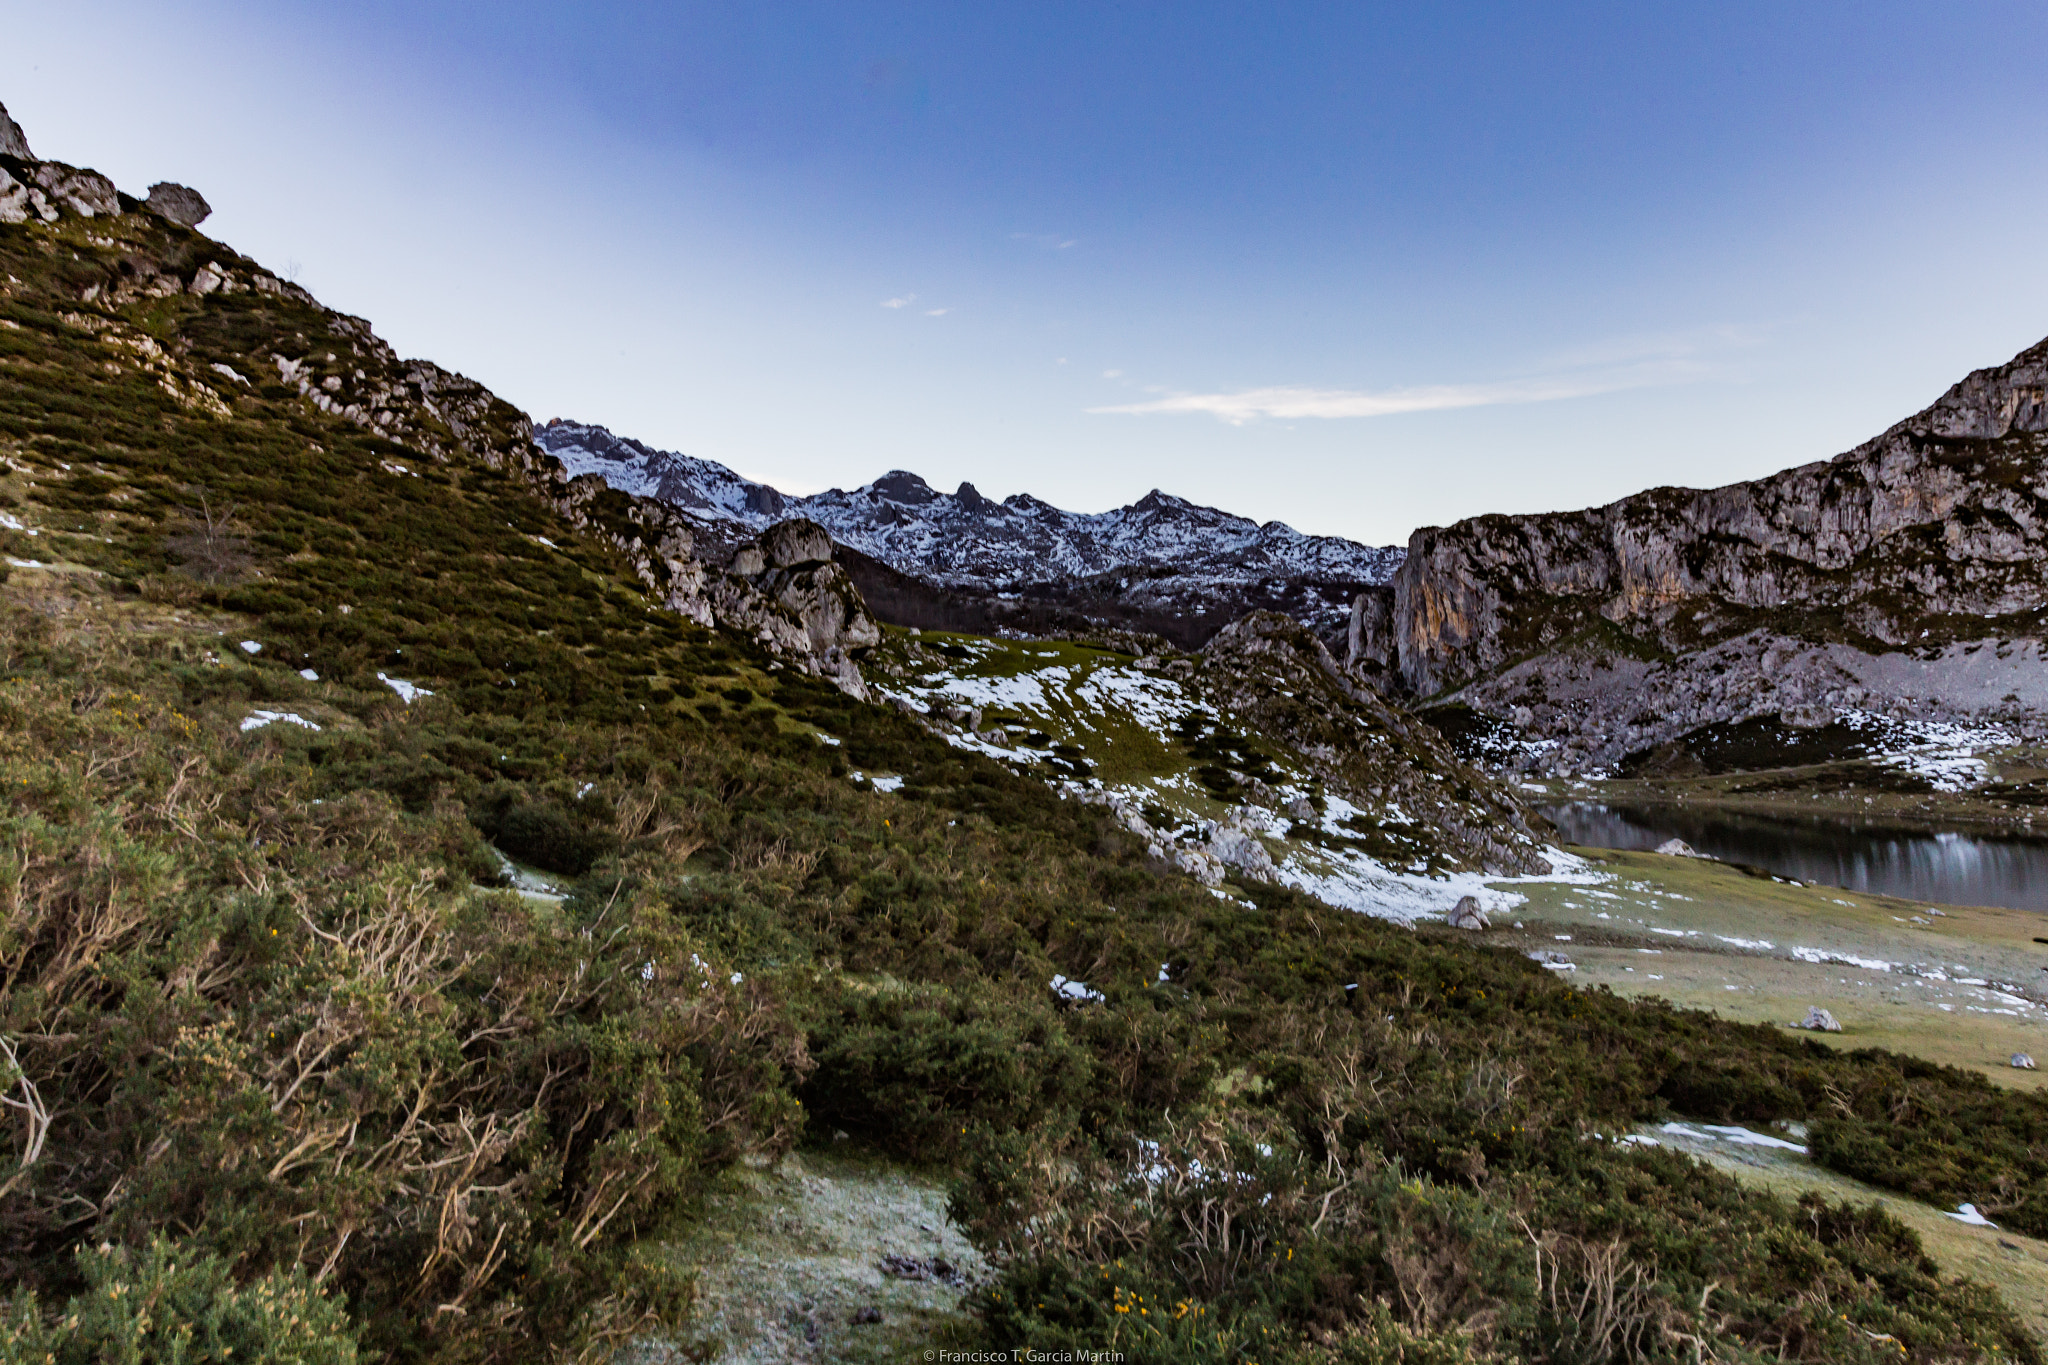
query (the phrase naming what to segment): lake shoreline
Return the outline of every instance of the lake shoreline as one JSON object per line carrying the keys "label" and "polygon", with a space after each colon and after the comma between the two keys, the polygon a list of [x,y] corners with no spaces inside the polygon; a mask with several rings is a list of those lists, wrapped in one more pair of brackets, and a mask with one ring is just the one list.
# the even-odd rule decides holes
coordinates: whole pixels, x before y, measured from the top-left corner
{"label": "lake shoreline", "polygon": [[1645,800],[1632,792],[1576,783],[1568,795],[1539,802],[1538,808],[1565,843],[1648,852],[1677,839],[1700,855],[1751,874],[1947,906],[1992,906],[2048,914],[2048,839],[2024,830],[1977,830],[1903,821],[1890,816],[1778,808],[1761,811],[1718,802]]}

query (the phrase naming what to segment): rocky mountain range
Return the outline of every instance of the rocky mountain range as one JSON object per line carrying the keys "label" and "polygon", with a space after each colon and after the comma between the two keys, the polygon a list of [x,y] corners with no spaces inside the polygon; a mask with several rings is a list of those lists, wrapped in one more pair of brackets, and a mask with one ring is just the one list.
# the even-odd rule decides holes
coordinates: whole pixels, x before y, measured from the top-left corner
{"label": "rocky mountain range", "polygon": [[897,469],[859,488],[793,498],[711,461],[651,448],[597,426],[558,420],[537,427],[535,441],[573,477],[595,473],[616,490],[669,503],[705,526],[698,539],[706,548],[798,516],[816,522],[853,555],[841,556],[878,613],[895,624],[984,630],[1005,625],[1035,632],[1109,625],[1149,631],[1191,646],[1254,609],[1280,609],[1334,642],[1341,642],[1352,602],[1362,587],[1385,583],[1403,558],[1399,548],[1369,546],[1337,537],[1305,535],[1279,522],[1260,523],[1156,491],[1132,504],[1096,515],[1065,511],[1024,493],[994,502],[965,482],[952,494],[934,490],[918,475]]}
{"label": "rocky mountain range", "polygon": [[2048,577],[2042,565],[2048,534],[2048,341],[2000,366],[1976,371],[1922,411],[1839,457],[1711,491],[1660,487],[1586,512],[1484,517],[1416,532],[1390,585],[1360,594],[1352,623],[1349,660],[1357,670],[1421,699],[1465,703],[1517,727],[1526,766],[1557,771],[1599,770],[1708,725],[1776,714],[1791,726],[1819,726],[1852,709],[1902,718],[1995,721],[2024,736],[2048,728]]}

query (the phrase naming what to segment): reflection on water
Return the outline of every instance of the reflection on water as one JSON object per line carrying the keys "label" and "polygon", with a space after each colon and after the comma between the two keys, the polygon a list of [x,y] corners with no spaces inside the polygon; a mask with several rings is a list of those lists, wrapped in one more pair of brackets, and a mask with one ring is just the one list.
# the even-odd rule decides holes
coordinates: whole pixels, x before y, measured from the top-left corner
{"label": "reflection on water", "polygon": [[1951,833],[1910,833],[1834,820],[1782,820],[1661,806],[1625,807],[1593,802],[1574,802],[1542,808],[1569,844],[1646,851],[1676,836],[1710,857],[1761,867],[1788,878],[1937,903],[2048,910],[2048,841],[1981,837]]}

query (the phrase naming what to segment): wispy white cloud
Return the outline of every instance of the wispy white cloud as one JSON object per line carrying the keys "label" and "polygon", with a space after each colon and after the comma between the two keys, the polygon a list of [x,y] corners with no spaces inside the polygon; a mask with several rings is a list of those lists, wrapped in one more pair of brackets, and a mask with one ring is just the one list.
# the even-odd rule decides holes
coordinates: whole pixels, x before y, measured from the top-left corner
{"label": "wispy white cloud", "polygon": [[947,314],[951,309],[942,307],[926,310],[926,316],[937,317]]}
{"label": "wispy white cloud", "polygon": [[1236,426],[1262,419],[1365,418],[1411,413],[1565,400],[1647,387],[1699,381],[1715,371],[1714,352],[1752,343],[1755,338],[1733,328],[1707,332],[1632,339],[1588,348],[1558,360],[1543,373],[1499,381],[1366,390],[1280,385],[1225,392],[1172,392],[1140,402],[1092,408],[1093,413],[1141,415],[1205,414]]}
{"label": "wispy white cloud", "polygon": [[1046,250],[1063,250],[1071,248],[1077,244],[1077,239],[1068,238],[1057,234],[1034,234],[1022,232],[1011,233],[1011,239],[1029,243]]}
{"label": "wispy white cloud", "polygon": [[907,306],[916,299],[915,293],[888,299],[881,302],[880,306],[891,309],[899,309]]}

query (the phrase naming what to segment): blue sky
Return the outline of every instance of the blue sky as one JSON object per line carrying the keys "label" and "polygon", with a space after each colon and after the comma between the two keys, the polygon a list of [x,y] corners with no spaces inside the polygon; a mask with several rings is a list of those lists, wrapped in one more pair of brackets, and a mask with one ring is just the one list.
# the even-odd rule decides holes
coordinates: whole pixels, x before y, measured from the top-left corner
{"label": "blue sky", "polygon": [[1382,543],[1466,515],[1582,506],[1662,483],[1708,486],[1835,454],[1923,405],[1971,367],[1999,362],[2047,334],[2048,10],[2037,4],[889,4],[245,3],[0,0],[0,94],[41,155],[97,166],[133,192],[162,177],[194,184],[217,208],[206,229],[373,322],[397,347],[474,375],[539,417],[567,415],[722,462],[796,492],[861,483],[892,467],[1095,511],[1161,488],[1249,515]]}

